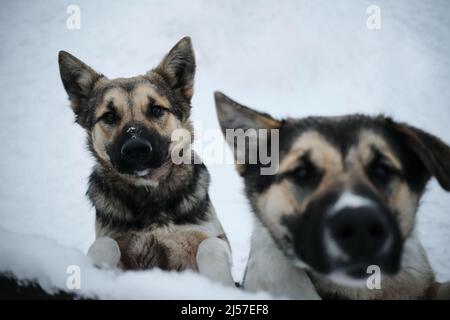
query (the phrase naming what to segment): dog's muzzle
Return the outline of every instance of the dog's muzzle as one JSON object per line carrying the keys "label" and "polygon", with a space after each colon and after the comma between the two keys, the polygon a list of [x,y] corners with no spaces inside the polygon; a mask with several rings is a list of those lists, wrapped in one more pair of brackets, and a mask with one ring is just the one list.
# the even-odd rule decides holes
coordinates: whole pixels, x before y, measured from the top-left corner
{"label": "dog's muzzle", "polygon": [[364,207],[346,207],[328,217],[325,226],[325,247],[328,251],[337,268],[342,268],[349,276],[357,278],[367,275],[366,271],[368,266],[373,265],[379,266],[383,272],[390,274],[397,273],[399,266],[399,251],[397,247],[400,241],[398,228],[396,222],[389,218],[389,213],[375,205]]}
{"label": "dog's muzzle", "polygon": [[118,172],[140,176],[145,176],[149,174],[152,169],[159,168],[165,161],[168,153],[169,143],[167,139],[158,134],[155,130],[141,125],[134,124],[130,124],[123,129],[121,134],[116,139],[112,146],[108,149],[113,165]]}
{"label": "dog's muzzle", "polygon": [[351,279],[360,279],[368,276],[368,266],[378,266],[384,274],[396,274],[399,269],[403,243],[398,225],[393,215],[383,204],[376,200],[356,195],[347,195],[329,194],[310,203],[307,209],[293,221],[287,221],[286,225],[291,230],[295,251],[300,260],[309,265],[312,270],[324,275],[340,274]]}
{"label": "dog's muzzle", "polygon": [[124,142],[121,148],[121,156],[128,167],[132,167],[137,169],[142,167],[150,161],[152,157],[152,146],[149,141],[142,138],[132,138]]}

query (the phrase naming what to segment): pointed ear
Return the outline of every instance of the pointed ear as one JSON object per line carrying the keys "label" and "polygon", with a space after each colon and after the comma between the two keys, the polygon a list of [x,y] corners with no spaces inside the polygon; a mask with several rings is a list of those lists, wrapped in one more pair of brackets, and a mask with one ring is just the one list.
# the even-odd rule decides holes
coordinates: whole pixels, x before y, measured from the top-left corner
{"label": "pointed ear", "polygon": [[87,100],[92,89],[97,80],[103,76],[96,72],[87,65],[69,53],[64,51],[60,51],[58,56],[60,75],[65,89],[71,102],[72,108],[76,115],[79,116],[82,111],[81,109]]}
{"label": "pointed ear", "polygon": [[232,100],[219,92],[215,92],[215,98],[216,108],[220,125],[226,141],[233,151],[236,168],[242,176],[250,172],[255,172],[253,168],[260,168],[256,174],[270,175],[274,174],[278,168],[278,158],[276,155],[279,143],[278,129],[280,128],[282,123],[267,114],[258,112],[242,105]]}
{"label": "pointed ear", "polygon": [[419,158],[429,173],[437,179],[443,189],[450,192],[450,147],[438,138],[426,132],[406,124],[398,124],[397,127],[398,132],[405,138],[405,142],[409,147]]}
{"label": "pointed ear", "polygon": [[275,119],[268,114],[259,112],[238,103],[234,101],[222,93],[220,92],[215,92],[215,100],[217,113],[222,132],[225,134],[226,129],[241,129],[245,130],[250,129],[277,129],[281,127],[281,122]]}
{"label": "pointed ear", "polygon": [[180,90],[181,95],[190,103],[193,93],[193,88],[196,64],[195,61],[195,57],[190,37],[184,37],[174,46],[157,67],[153,70],[162,76],[174,90]]}

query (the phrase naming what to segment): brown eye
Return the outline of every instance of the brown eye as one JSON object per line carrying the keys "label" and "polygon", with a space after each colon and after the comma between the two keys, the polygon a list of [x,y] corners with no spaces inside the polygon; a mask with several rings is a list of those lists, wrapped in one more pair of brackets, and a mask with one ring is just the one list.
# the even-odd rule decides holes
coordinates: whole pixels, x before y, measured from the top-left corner
{"label": "brown eye", "polygon": [[383,163],[379,161],[375,161],[369,168],[369,176],[373,182],[379,185],[385,185],[389,184],[397,173],[397,171],[386,164]]}
{"label": "brown eye", "polygon": [[390,168],[383,164],[377,164],[371,169],[373,170],[372,172],[374,176],[381,179],[385,179],[389,177],[391,172],[390,173]]}
{"label": "brown eye", "polygon": [[320,180],[321,176],[321,172],[309,162],[306,162],[294,170],[293,175],[294,180],[295,180],[297,185],[304,187],[308,187],[316,185]]}
{"label": "brown eye", "polygon": [[109,125],[113,125],[117,123],[119,119],[116,113],[112,111],[108,111],[110,112],[106,112],[102,117],[103,122]]}
{"label": "brown eye", "polygon": [[307,166],[301,166],[303,167],[299,167],[295,172],[295,175],[298,180],[302,181],[306,181],[310,179],[314,176],[314,173],[311,167]]}
{"label": "brown eye", "polygon": [[156,118],[157,119],[163,116],[166,111],[163,107],[156,105],[154,105],[150,107],[149,113],[152,118]]}

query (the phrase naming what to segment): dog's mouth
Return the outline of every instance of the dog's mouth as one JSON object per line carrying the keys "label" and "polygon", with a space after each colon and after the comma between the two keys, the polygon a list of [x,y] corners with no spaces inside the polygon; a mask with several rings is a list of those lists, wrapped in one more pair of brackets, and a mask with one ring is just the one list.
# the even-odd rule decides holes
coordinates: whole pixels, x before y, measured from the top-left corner
{"label": "dog's mouth", "polygon": [[297,258],[294,264],[297,268],[308,270],[314,278],[326,280],[334,284],[347,287],[358,288],[366,288],[368,284],[377,281],[381,282],[382,278],[391,277],[396,275],[400,268],[400,264],[394,262],[395,266],[375,263],[374,264],[358,262],[345,264],[335,265],[326,271],[318,270],[314,267]]}
{"label": "dog's mouth", "polygon": [[348,287],[361,288],[367,286],[367,281],[370,275],[366,274],[366,269],[362,266],[355,266],[345,270],[340,271],[336,271],[326,276],[328,280],[335,284],[344,286]]}
{"label": "dog's mouth", "polygon": [[393,277],[400,271],[402,258],[402,248],[395,248],[374,258],[366,259],[349,259],[341,260],[324,253],[320,247],[314,248],[317,259],[305,262],[299,255],[295,264],[298,268],[305,268],[309,270],[314,274],[320,278],[327,279],[335,284],[353,287],[360,287],[365,286],[369,278]]}
{"label": "dog's mouth", "polygon": [[123,131],[106,149],[112,165],[116,171],[128,180],[138,180],[142,182],[149,179],[156,180],[164,173],[168,163],[170,140],[166,137],[161,136],[153,129],[135,124],[131,124],[123,128]]}
{"label": "dog's mouth", "polygon": [[135,170],[129,171],[131,170],[123,170],[120,168],[115,167],[117,166],[113,166],[114,169],[120,176],[125,177],[128,179],[152,179],[155,174],[158,170],[160,168],[140,168]]}
{"label": "dog's mouth", "polygon": [[345,274],[354,279],[362,279],[367,277],[368,275],[367,271],[370,265],[367,264],[357,263],[344,268],[345,272]]}
{"label": "dog's mouth", "polygon": [[115,171],[128,180],[157,180],[163,176],[168,170],[171,166],[170,158],[167,157],[163,158],[163,157],[157,161],[153,162],[149,161],[141,163],[138,163],[132,166],[126,166],[123,162],[119,161],[111,161],[111,164]]}
{"label": "dog's mouth", "polygon": [[149,178],[147,177],[151,176],[151,170],[149,169],[145,169],[143,170],[135,171],[134,174],[135,175],[138,177],[143,178]]}
{"label": "dog's mouth", "polygon": [[171,162],[169,158],[160,166],[153,168],[146,168],[137,170],[130,172],[124,172],[124,174],[133,179],[144,180],[158,180],[166,174],[169,170],[171,166]]}
{"label": "dog's mouth", "polygon": [[[389,210],[387,206],[380,202],[363,194],[351,193],[352,197],[347,194],[340,194],[330,193],[320,199],[311,203],[302,214],[286,216],[284,222],[292,239],[293,250],[297,258],[305,263],[308,269],[322,278],[326,278],[337,284],[358,283],[364,283],[374,272],[384,276],[393,276],[400,271],[403,246],[403,241],[398,223],[394,218],[395,214]],[[349,201],[355,199],[361,202],[356,203]]]}
{"label": "dog's mouth", "polygon": [[[379,271],[381,276],[382,269],[377,265],[372,265],[360,263],[356,263],[340,268],[338,268],[325,276],[336,283],[345,285],[358,286],[366,282],[366,281],[373,273]],[[377,269],[373,269],[374,266]],[[384,272],[383,274],[388,274]]]}

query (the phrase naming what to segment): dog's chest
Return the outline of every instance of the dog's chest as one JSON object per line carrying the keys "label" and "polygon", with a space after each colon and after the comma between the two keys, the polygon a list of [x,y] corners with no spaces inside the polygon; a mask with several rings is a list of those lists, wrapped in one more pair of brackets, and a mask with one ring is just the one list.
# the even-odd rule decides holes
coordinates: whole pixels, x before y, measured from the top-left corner
{"label": "dog's chest", "polygon": [[166,270],[177,270],[179,271],[187,269],[197,270],[196,257],[198,247],[203,240],[207,238],[206,234],[200,231],[194,230],[179,230],[170,232],[165,230],[155,230],[151,232],[129,233],[124,234],[116,239],[121,250],[122,255],[121,262],[124,269],[147,269],[157,267]]}
{"label": "dog's chest", "polygon": [[201,242],[210,237],[220,235],[208,224],[205,225],[170,225],[149,230],[133,231],[105,234],[116,240],[119,246],[121,253],[121,258],[120,265],[123,269],[130,270],[139,270],[150,269],[156,267],[165,270],[173,270],[182,271],[188,269],[198,271],[196,257],[198,248]]}

